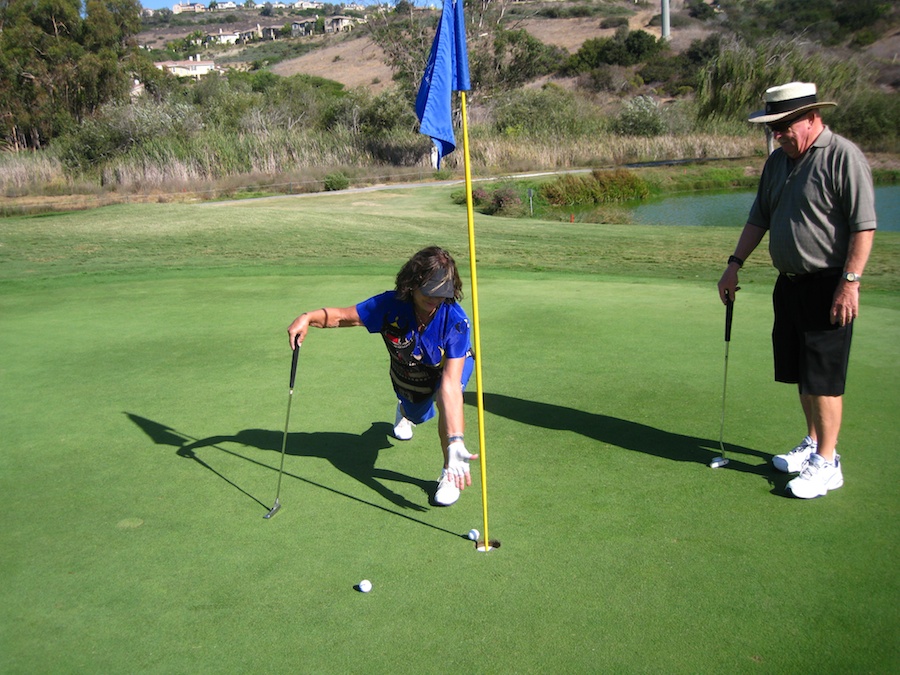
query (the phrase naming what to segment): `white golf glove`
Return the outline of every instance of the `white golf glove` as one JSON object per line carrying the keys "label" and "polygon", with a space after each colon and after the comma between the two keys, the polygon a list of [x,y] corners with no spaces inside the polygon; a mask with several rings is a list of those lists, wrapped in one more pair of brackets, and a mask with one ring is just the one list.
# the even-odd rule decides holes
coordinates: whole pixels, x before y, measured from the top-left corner
{"label": "white golf glove", "polygon": [[477,458],[477,455],[470,454],[463,441],[454,441],[449,444],[448,449],[448,473],[454,478],[463,478],[466,484],[470,484],[469,460]]}

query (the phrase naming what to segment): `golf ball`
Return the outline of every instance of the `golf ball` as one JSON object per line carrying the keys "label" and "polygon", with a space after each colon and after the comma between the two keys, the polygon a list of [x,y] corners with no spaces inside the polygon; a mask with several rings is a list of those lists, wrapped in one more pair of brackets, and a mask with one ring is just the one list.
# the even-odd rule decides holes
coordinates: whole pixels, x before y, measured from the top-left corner
{"label": "golf ball", "polygon": [[370,592],[372,588],[372,584],[370,580],[365,579],[360,581],[358,585],[360,592],[366,593]]}
{"label": "golf ball", "polygon": [[468,539],[473,541],[477,541],[479,538],[480,534],[478,530],[473,528],[468,533]]}

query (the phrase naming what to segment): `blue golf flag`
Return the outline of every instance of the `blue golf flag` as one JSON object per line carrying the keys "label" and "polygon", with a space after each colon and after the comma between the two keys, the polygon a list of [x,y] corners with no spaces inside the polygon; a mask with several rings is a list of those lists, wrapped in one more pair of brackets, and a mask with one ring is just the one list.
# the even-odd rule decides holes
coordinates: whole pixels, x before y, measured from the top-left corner
{"label": "blue golf flag", "polygon": [[431,137],[437,151],[437,166],[439,169],[441,159],[456,148],[452,122],[452,91],[467,91],[471,88],[468,61],[463,4],[463,0],[444,0],[442,12],[430,54],[416,100],[416,111],[420,124],[420,133]]}

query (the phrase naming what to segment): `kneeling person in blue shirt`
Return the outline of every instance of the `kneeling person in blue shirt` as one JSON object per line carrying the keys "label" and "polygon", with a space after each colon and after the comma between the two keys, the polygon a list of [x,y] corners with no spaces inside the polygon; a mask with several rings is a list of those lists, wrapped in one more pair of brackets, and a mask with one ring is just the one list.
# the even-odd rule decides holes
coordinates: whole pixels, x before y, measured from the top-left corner
{"label": "kneeling person in blue shirt", "polygon": [[395,418],[394,435],[400,440],[412,439],[413,427],[438,415],[438,429],[443,457],[443,467],[434,498],[435,504],[452,505],[466,486],[471,485],[469,460],[479,457],[467,450],[464,443],[463,392],[474,367],[468,318],[457,301],[462,298],[462,284],[453,257],[441,247],[428,247],[415,254],[398,273],[394,290],[385,292],[346,308],[323,308],[301,314],[288,328],[291,348],[303,342],[309,327],[325,328],[365,326],[370,333],[380,333],[390,356],[390,376],[398,401]]}

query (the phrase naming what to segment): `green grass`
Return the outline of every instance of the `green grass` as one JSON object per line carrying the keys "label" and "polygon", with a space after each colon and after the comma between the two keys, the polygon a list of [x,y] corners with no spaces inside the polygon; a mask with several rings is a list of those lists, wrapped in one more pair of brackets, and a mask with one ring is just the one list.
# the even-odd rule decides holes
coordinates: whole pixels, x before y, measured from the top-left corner
{"label": "green grass", "polygon": [[[714,472],[705,465],[718,451],[723,369],[723,317],[714,286],[739,229],[602,226],[479,218],[477,234],[490,536],[503,546],[484,555],[461,536],[482,523],[481,479],[449,510],[429,506],[426,493],[440,468],[434,423],[422,425],[407,444],[388,438],[393,408],[381,341],[361,330],[314,331],[300,356],[279,515],[262,520],[274,497],[291,362],[284,328],[304,308],[349,304],[389,287],[400,264],[420,246],[438,241],[467,261],[465,212],[449,200],[450,187],[196,205],[149,205],[0,221],[0,504],[5,520],[0,536],[0,670],[4,672],[315,673],[524,672],[894,672],[898,666],[898,472],[892,456],[897,430],[899,309],[896,273],[898,235],[879,232],[856,334],[841,443],[847,485],[823,499],[805,502],[781,496],[786,479],[767,469],[768,458],[799,440],[802,422],[793,389],[772,382],[769,350],[771,273],[762,250],[743,275],[729,357],[726,432],[731,468]],[[466,434],[474,446],[478,415],[469,391]],[[375,583],[368,596],[352,588],[363,577]]]}

